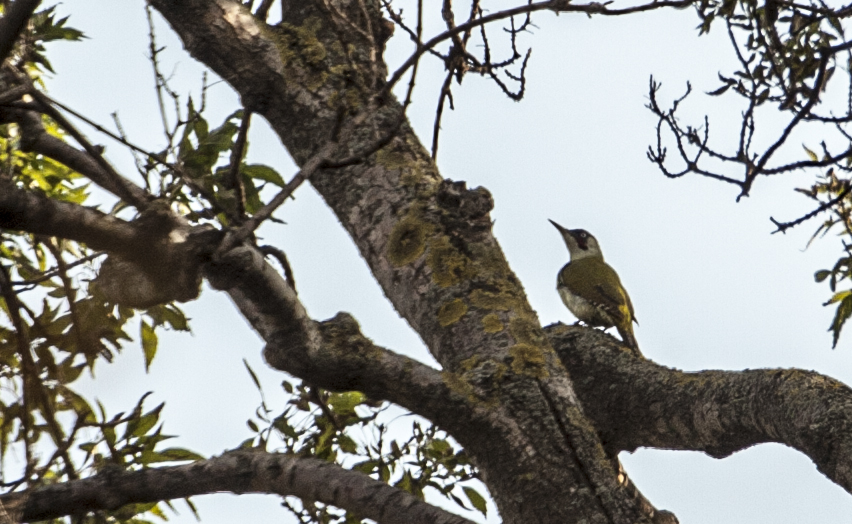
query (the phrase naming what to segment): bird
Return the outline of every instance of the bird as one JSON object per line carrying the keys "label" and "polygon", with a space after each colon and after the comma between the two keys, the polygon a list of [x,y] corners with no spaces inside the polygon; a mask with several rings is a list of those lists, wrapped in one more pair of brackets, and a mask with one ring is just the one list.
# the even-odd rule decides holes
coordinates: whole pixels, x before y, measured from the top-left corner
{"label": "bird", "polygon": [[560,233],[569,251],[570,261],[559,271],[557,279],[557,289],[564,304],[578,320],[591,327],[616,328],[625,345],[639,354],[638,344],[634,335],[632,323],[637,322],[632,303],[615,270],[605,262],[597,239],[585,229],[568,229],[549,219]]}

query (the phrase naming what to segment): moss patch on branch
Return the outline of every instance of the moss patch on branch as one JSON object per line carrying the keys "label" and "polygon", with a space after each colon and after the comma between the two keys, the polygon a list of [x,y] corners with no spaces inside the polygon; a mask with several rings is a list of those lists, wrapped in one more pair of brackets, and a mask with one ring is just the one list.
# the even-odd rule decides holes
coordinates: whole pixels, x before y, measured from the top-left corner
{"label": "moss patch on branch", "polygon": [[525,375],[537,378],[544,378],[548,376],[544,354],[540,348],[529,344],[519,343],[509,348],[509,354],[512,359],[511,367],[514,372],[519,375]]}
{"label": "moss patch on branch", "polygon": [[411,214],[398,222],[394,227],[390,235],[387,249],[388,259],[394,266],[399,267],[410,263],[418,259],[423,253],[426,247],[427,227],[425,223]]}
{"label": "moss patch on branch", "polygon": [[442,327],[448,327],[461,319],[468,312],[468,307],[462,299],[455,299],[440,306],[437,316],[439,323]]}
{"label": "moss patch on branch", "polygon": [[498,315],[494,313],[491,313],[484,316],[481,321],[483,328],[486,333],[497,333],[503,330],[504,326],[500,319]]}

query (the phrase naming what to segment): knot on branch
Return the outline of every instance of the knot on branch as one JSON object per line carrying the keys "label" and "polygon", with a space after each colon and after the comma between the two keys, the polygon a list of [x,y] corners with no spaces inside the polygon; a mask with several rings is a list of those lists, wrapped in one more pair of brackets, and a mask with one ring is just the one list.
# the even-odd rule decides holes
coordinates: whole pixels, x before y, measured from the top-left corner
{"label": "knot on branch", "polygon": [[186,302],[199,297],[202,278],[201,268],[209,257],[221,233],[208,225],[193,228],[179,221],[170,211],[167,204],[156,204],[140,214],[133,223],[137,230],[138,246],[134,253],[110,254],[101,267],[95,282],[98,288],[109,301],[125,306],[136,308],[146,308],[173,301]]}
{"label": "knot on branch", "polygon": [[338,312],[334,317],[317,324],[324,342],[327,346],[336,350],[360,353],[365,353],[368,348],[372,346],[369,340],[362,334],[359,324],[352,315],[346,312]]}
{"label": "knot on branch", "polygon": [[211,287],[221,291],[227,291],[242,284],[253,271],[261,270],[265,264],[264,255],[258,250],[244,245],[236,247],[217,257],[208,264],[205,275]]}
{"label": "knot on branch", "polygon": [[489,191],[481,186],[471,190],[466,189],[466,181],[454,181],[446,179],[441,182],[438,190],[437,199],[439,206],[448,211],[454,211],[461,219],[474,220],[485,218],[493,208],[494,204],[493,198]]}

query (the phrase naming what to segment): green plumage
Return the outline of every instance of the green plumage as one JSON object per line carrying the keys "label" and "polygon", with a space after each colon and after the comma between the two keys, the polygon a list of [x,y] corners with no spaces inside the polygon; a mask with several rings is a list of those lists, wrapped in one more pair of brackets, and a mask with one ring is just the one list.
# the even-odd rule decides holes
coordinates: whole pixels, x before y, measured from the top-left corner
{"label": "green plumage", "polygon": [[582,322],[590,326],[607,328],[615,327],[625,344],[639,353],[638,345],[633,332],[633,324],[636,320],[632,303],[615,270],[605,263],[600,247],[594,236],[582,229],[569,230],[550,220],[561,234],[570,253],[571,261],[560,270],[557,279],[557,289],[563,301],[570,311]]}
{"label": "green plumage", "polygon": [[[603,260],[595,258],[584,258],[564,265],[558,276],[557,288],[562,294],[566,292],[576,295],[594,305],[594,312],[590,311],[581,318],[577,315],[580,320],[590,325],[602,327],[627,326],[636,321],[632,304],[628,295],[624,289],[616,272],[607,264]],[[576,314],[571,305],[565,304]]]}

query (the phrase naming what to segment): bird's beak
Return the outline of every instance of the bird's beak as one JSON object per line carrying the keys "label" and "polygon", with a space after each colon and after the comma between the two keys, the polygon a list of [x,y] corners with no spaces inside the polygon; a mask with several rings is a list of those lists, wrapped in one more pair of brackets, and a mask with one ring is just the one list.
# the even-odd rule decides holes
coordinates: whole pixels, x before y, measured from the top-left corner
{"label": "bird's beak", "polygon": [[558,229],[560,233],[564,235],[566,234],[570,234],[568,229],[564,227],[552,220],[548,219],[551,224]]}

